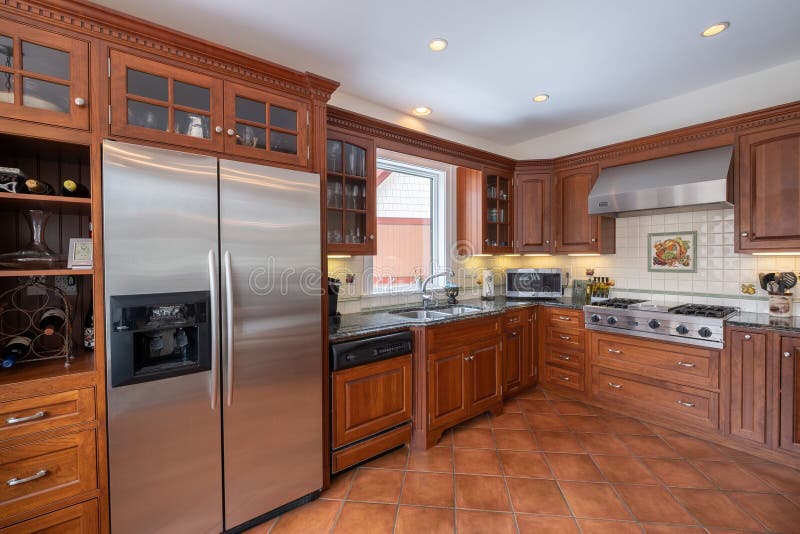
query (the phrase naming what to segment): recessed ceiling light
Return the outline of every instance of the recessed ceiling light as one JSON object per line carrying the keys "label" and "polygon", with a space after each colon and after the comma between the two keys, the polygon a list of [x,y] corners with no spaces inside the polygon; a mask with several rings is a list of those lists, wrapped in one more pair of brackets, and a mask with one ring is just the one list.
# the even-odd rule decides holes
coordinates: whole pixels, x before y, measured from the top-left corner
{"label": "recessed ceiling light", "polygon": [[435,38],[429,42],[429,48],[433,51],[437,52],[445,50],[447,48],[448,44],[447,40],[440,38]]}
{"label": "recessed ceiling light", "polygon": [[538,94],[533,97],[533,101],[536,102],[544,102],[548,100],[550,95],[546,94]]}
{"label": "recessed ceiling light", "polygon": [[430,108],[423,106],[417,106],[419,107],[415,107],[412,111],[412,115],[413,114],[417,116],[425,116],[429,115],[433,112]]}
{"label": "recessed ceiling light", "polygon": [[715,36],[726,30],[730,26],[730,22],[720,22],[710,26],[704,30],[701,34],[704,37],[710,37]]}

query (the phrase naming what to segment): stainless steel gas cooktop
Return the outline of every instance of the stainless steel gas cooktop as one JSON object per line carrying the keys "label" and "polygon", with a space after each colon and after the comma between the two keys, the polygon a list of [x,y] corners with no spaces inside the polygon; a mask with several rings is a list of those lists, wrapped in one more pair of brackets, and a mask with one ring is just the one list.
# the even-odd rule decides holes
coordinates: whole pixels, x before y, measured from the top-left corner
{"label": "stainless steel gas cooktop", "polygon": [[622,333],[647,338],[678,342],[722,349],[724,321],[739,311],[733,307],[696,304],[658,304],[643,300],[615,298],[583,306],[586,328],[594,330]]}

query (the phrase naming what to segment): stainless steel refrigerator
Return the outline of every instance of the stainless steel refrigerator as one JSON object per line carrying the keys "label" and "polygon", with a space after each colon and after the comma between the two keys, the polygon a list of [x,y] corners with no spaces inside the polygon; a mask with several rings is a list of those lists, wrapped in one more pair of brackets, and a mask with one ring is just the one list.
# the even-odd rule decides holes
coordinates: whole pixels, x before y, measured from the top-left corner
{"label": "stainless steel refrigerator", "polygon": [[322,486],[322,408],[320,192],[319,175],[105,140],[103,147],[103,183],[108,422],[111,522],[113,533],[213,533],[240,528],[272,510],[311,498]]}

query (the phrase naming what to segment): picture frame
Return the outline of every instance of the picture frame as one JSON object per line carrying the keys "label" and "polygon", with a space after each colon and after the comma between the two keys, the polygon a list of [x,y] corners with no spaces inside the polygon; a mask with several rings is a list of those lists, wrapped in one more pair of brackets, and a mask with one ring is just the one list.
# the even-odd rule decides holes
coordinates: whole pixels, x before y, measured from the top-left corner
{"label": "picture frame", "polygon": [[69,245],[69,249],[67,267],[70,269],[91,269],[93,266],[93,244],[91,238],[70,238]]}
{"label": "picture frame", "polygon": [[647,241],[647,259],[649,272],[692,273],[697,272],[697,232],[693,231],[649,233]]}

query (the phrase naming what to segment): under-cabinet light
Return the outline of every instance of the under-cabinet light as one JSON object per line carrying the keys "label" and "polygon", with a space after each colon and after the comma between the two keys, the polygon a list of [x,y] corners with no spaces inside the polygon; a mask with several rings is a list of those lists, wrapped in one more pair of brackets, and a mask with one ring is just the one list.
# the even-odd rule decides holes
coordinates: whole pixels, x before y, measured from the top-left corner
{"label": "under-cabinet light", "polygon": [[524,254],[524,256],[529,257],[547,257],[551,256],[551,254],[545,253],[527,253],[529,254]]}
{"label": "under-cabinet light", "polygon": [[752,255],[755,256],[800,256],[800,252],[753,252]]}
{"label": "under-cabinet light", "polygon": [[329,258],[327,259],[344,259],[351,258],[351,255],[330,255],[330,253],[327,257]]}
{"label": "under-cabinet light", "polygon": [[590,257],[599,256],[602,254],[596,253],[570,253],[572,254],[568,254],[568,256],[579,257]]}

